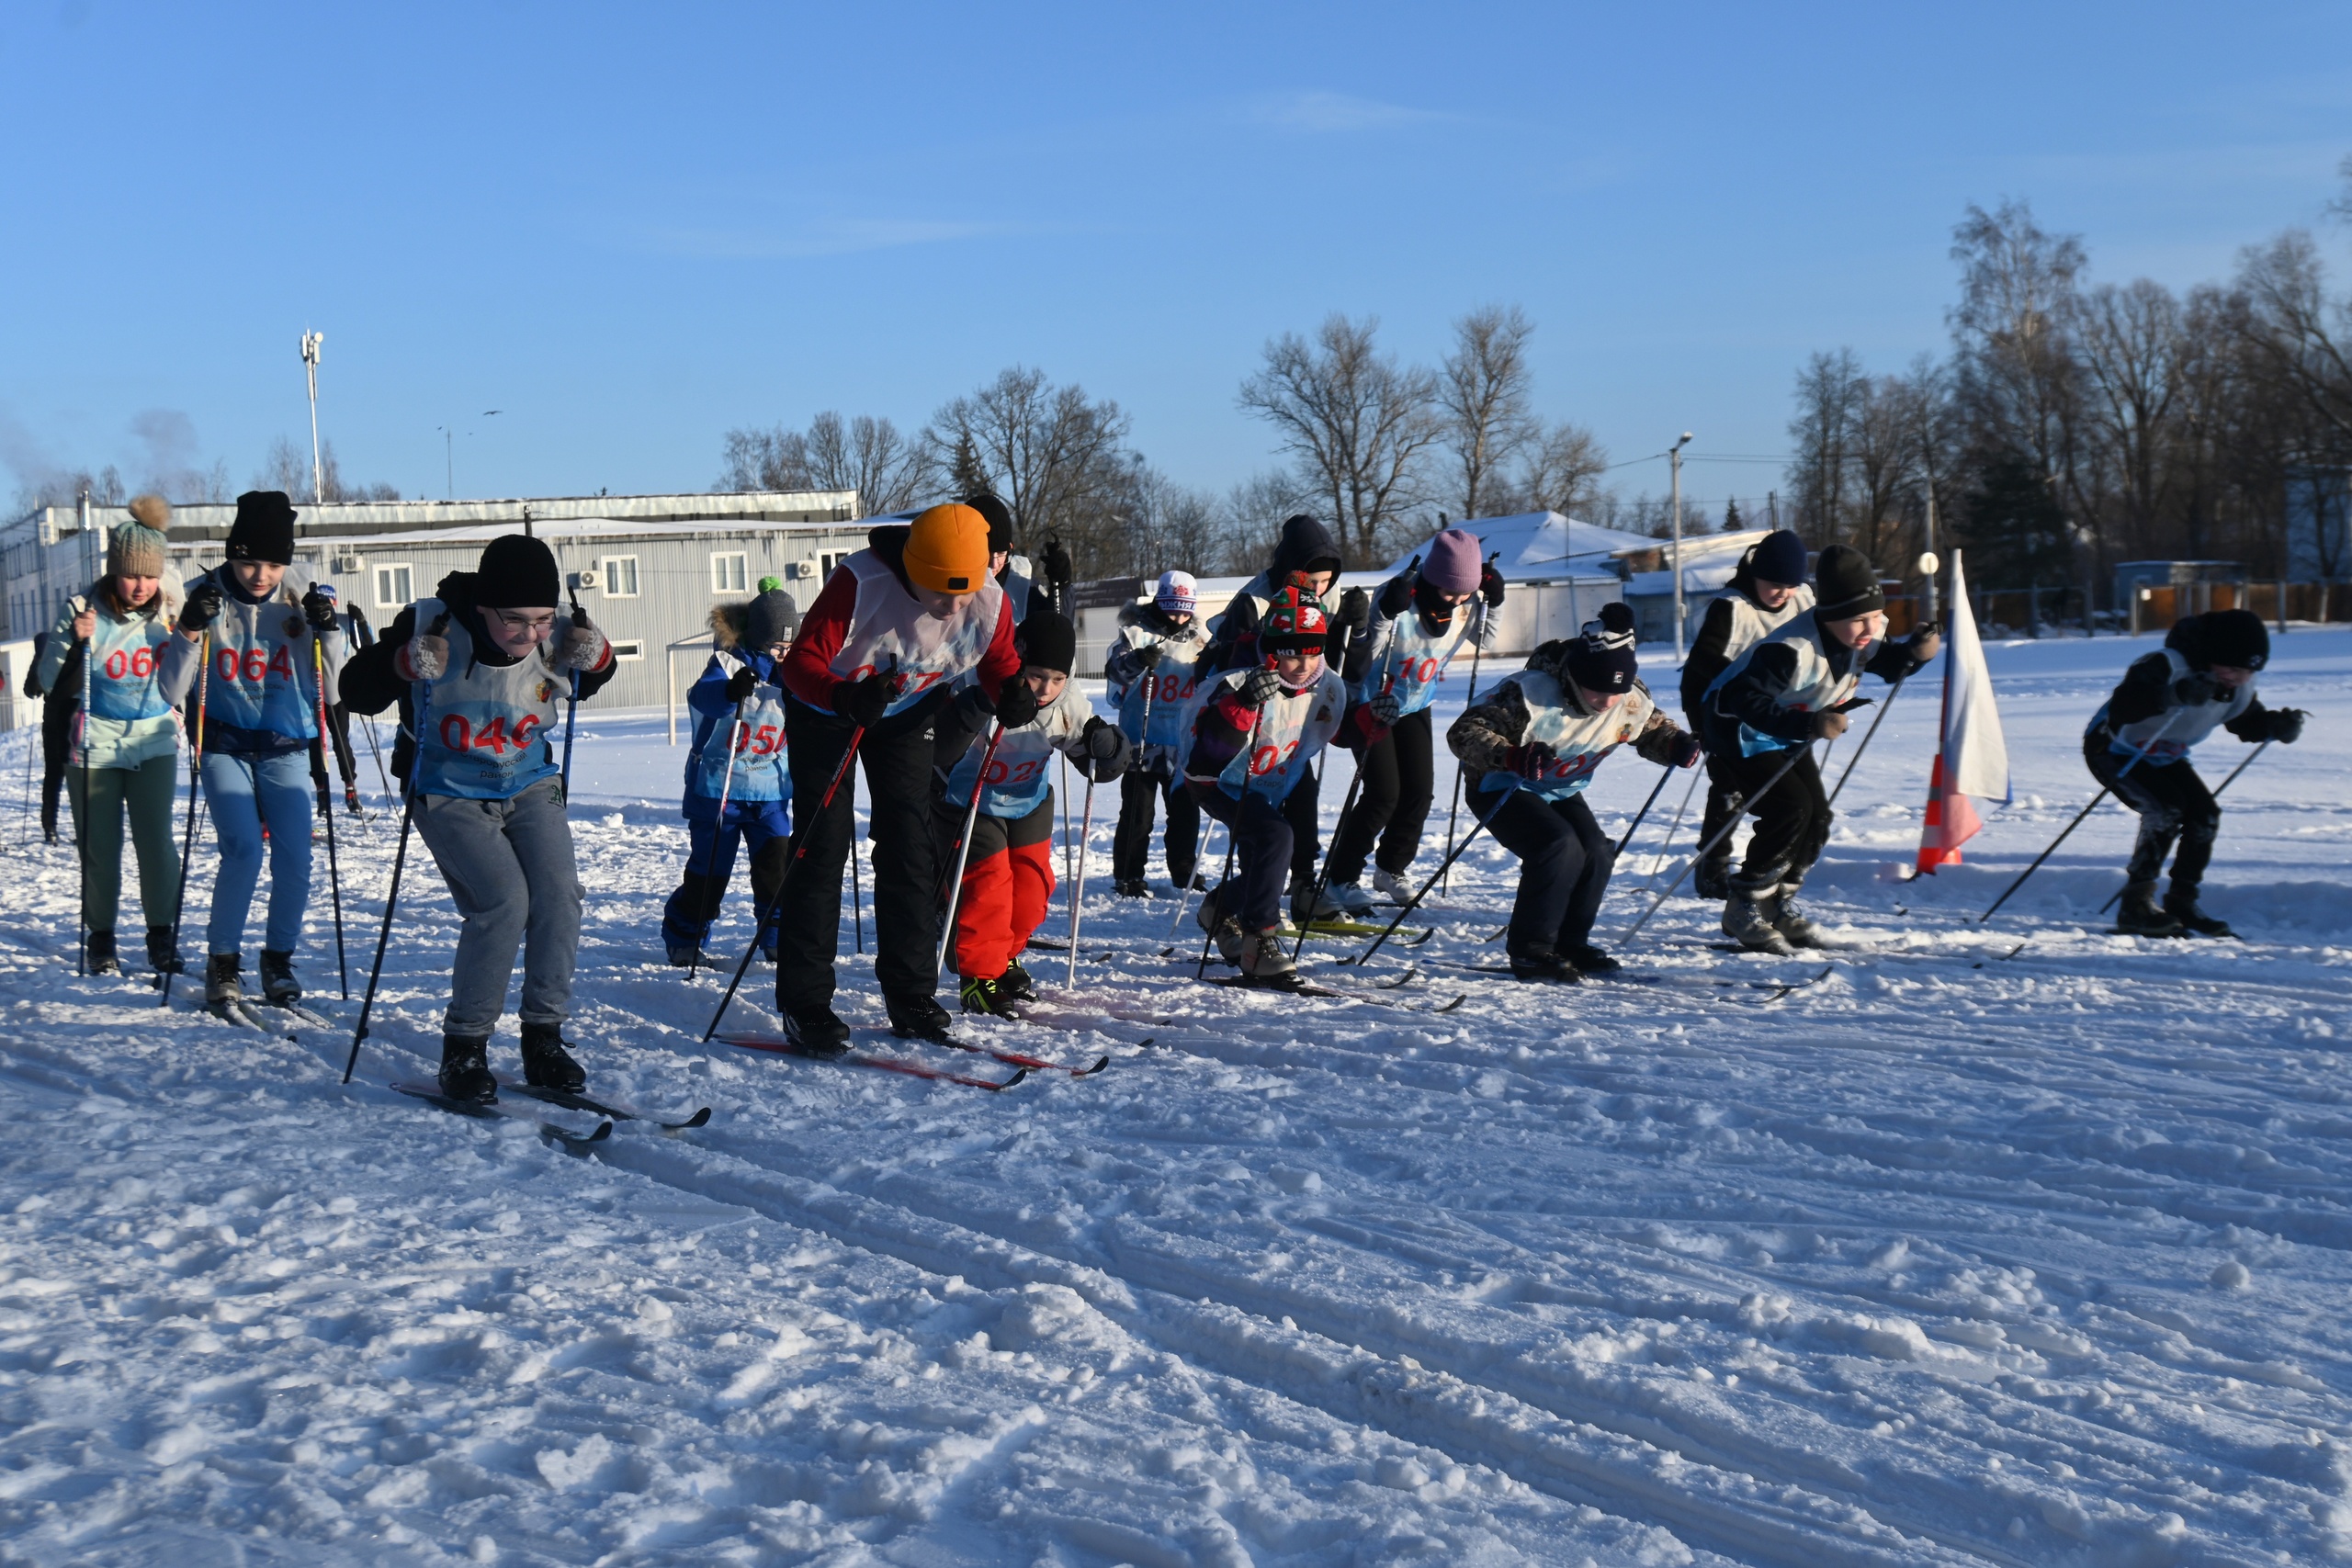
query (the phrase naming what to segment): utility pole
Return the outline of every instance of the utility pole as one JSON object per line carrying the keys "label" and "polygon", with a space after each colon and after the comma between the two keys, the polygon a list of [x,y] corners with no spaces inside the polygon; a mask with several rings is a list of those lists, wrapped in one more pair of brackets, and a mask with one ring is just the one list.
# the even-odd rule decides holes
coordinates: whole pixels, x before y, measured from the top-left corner
{"label": "utility pole", "polygon": [[454,500],[454,468],[453,447],[454,434],[452,427],[446,425],[439,428],[445,438],[446,497]]}
{"label": "utility pole", "polygon": [[1692,440],[1692,433],[1686,431],[1668,452],[1671,468],[1671,486],[1673,604],[1677,666],[1684,661],[1686,655],[1686,620],[1683,575],[1681,483],[1682,448]]}
{"label": "utility pole", "polygon": [[1934,490],[1930,484],[1926,498],[1924,550],[1918,562],[1923,574],[1924,620],[1930,622],[1936,621],[1939,607],[1938,577],[1940,562],[1936,547],[1936,506]]}
{"label": "utility pole", "polygon": [[313,450],[313,504],[323,504],[322,469],[317,412],[317,375],[323,338],[323,333],[306,331],[300,341],[301,354],[306,368],[308,383]]}

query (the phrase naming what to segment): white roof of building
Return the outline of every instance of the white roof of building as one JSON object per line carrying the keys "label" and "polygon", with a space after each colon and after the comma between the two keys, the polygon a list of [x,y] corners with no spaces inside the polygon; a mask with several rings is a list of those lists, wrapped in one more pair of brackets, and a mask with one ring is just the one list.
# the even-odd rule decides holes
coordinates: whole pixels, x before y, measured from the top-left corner
{"label": "white roof of building", "polygon": [[[1711,594],[1726,587],[1745,552],[1770,532],[1768,528],[1684,536],[1682,544],[1683,585],[1685,595]],[[1670,567],[1658,570],[1632,573],[1624,589],[1628,597],[1672,594],[1673,576]],[[1671,541],[1648,540],[1648,548],[1671,548]]]}
{"label": "white roof of building", "polygon": [[[1575,520],[1553,511],[1470,520],[1453,525],[1481,539],[1487,553],[1501,552],[1497,566],[1506,578],[1577,574],[1614,575],[1607,564],[1612,557],[1657,548],[1660,541],[1648,536]],[[1414,555],[1426,555],[1430,540],[1425,539],[1396,558],[1386,570],[1389,576],[1402,570]]]}

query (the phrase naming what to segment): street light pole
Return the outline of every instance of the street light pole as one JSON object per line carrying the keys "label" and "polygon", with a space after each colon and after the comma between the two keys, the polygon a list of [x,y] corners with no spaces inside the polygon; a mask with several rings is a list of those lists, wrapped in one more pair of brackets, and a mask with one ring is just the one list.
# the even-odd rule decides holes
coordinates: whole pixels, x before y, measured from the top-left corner
{"label": "street light pole", "polygon": [[1671,467],[1671,483],[1673,604],[1676,657],[1678,667],[1687,656],[1682,550],[1682,516],[1680,474],[1683,447],[1694,437],[1687,430],[1668,452]]}
{"label": "street light pole", "polygon": [[313,504],[323,503],[322,469],[317,412],[317,374],[324,333],[318,332],[306,332],[300,341],[302,357],[305,364],[308,382],[313,449]]}

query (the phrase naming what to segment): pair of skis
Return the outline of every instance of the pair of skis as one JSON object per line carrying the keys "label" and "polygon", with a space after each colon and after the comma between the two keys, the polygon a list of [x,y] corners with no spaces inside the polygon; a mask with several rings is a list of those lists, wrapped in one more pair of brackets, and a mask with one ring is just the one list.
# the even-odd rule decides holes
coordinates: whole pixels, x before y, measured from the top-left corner
{"label": "pair of skis", "polygon": [[1034,1072],[1060,1072],[1078,1078],[1102,1074],[1112,1063],[1106,1053],[1087,1065],[1063,1064],[1025,1053],[1012,1052],[954,1038],[933,1039],[931,1043],[986,1057],[1016,1069],[1010,1077],[999,1079],[956,1072],[910,1056],[859,1051],[827,1053],[808,1048],[786,1034],[769,1032],[747,1031],[718,1032],[713,1040],[735,1047],[876,1070],[930,1081],[948,1082],[997,1093],[1017,1086]]}
{"label": "pair of skis", "polygon": [[711,1121],[712,1110],[707,1105],[683,1115],[648,1111],[624,1102],[578,1092],[532,1085],[518,1077],[501,1073],[498,1081],[502,1093],[513,1093],[540,1103],[594,1115],[599,1119],[592,1130],[584,1134],[503,1099],[489,1101],[462,1100],[444,1094],[436,1083],[398,1079],[387,1086],[394,1091],[458,1115],[482,1120],[511,1119],[533,1123],[544,1140],[572,1153],[582,1153],[610,1137],[616,1121],[641,1121],[665,1133],[700,1128]]}

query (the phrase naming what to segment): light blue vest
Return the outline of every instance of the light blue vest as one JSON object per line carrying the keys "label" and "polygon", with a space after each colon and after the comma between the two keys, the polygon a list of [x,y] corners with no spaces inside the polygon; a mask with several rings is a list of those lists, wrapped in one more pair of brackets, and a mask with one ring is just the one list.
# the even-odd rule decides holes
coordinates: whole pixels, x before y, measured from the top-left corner
{"label": "light blue vest", "polygon": [[[694,750],[686,763],[685,784],[690,794],[707,800],[768,802],[789,800],[792,792],[787,761],[783,687],[765,682],[755,688],[737,710],[698,718]],[[744,662],[726,652],[714,653],[714,662],[729,675]],[[730,778],[729,759],[730,736],[734,750]]]}
{"label": "light blue vest", "polygon": [[[560,771],[549,737],[559,725],[560,706],[570,691],[569,672],[556,669],[551,656],[570,630],[570,617],[559,615],[549,637],[531,656],[503,668],[480,662],[469,633],[454,615],[443,633],[449,647],[449,669],[440,679],[417,684],[429,705],[425,734],[417,738],[417,787],[422,794],[475,799],[507,799]],[[414,604],[416,625],[428,627],[446,607],[438,599],[424,599]]]}
{"label": "light blue vest", "polygon": [[[312,635],[299,603],[310,581],[299,569],[289,567],[277,592],[264,604],[252,604],[238,596],[224,566],[195,581],[216,581],[224,595],[221,612],[209,627],[209,661],[206,698],[209,722],[307,741],[316,738],[317,685]],[[333,634],[334,641],[323,646],[330,672],[340,665],[340,634]]]}

